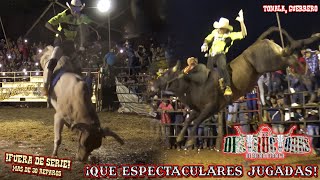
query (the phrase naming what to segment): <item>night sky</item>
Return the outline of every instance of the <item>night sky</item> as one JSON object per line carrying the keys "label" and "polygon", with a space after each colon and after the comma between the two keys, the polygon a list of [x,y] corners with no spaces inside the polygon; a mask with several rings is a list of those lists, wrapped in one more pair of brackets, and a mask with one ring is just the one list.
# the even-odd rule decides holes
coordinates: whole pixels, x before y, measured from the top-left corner
{"label": "night sky", "polygon": [[[263,13],[262,4],[307,4],[320,5],[318,0],[240,0],[224,0],[219,2],[215,0],[167,0],[165,24],[163,23],[156,13],[159,8],[158,0],[137,0],[143,5],[137,8],[140,12],[135,21],[132,17],[130,9],[125,14],[111,21],[112,27],[123,31],[125,26],[129,24],[141,24],[141,22],[146,22],[140,30],[146,32],[157,32],[161,38],[170,35],[175,39],[177,46],[177,58],[184,59],[189,56],[203,57],[200,51],[200,48],[206,35],[212,31],[212,26],[213,22],[219,20],[220,16],[228,18],[235,31],[240,31],[239,23],[235,19],[240,9],[243,9],[244,13],[245,22],[247,26],[248,36],[243,40],[235,42],[228,54],[229,58],[233,58],[239,54],[247,47],[254,42],[259,35],[271,26],[277,26],[276,16],[275,13]],[[24,34],[46,7],[50,3],[46,0],[1,0],[0,14],[6,28],[7,36],[14,38]],[[320,12],[315,13],[290,13],[286,14],[280,13],[281,25],[285,29],[296,39],[307,37],[313,33],[320,32]],[[51,42],[52,34],[43,27],[45,22],[54,14],[51,8],[45,17],[30,35],[32,39]],[[113,7],[111,17],[126,8],[132,8],[130,5],[130,0],[114,0],[115,7]],[[93,8],[86,8],[85,12],[92,18],[99,22],[104,22],[107,18],[99,13]],[[85,7],[92,7],[98,0],[82,0],[88,5]],[[116,32],[112,32],[113,39],[123,40],[122,35]],[[102,35],[106,39],[107,30],[103,28],[99,28]],[[57,12],[64,10],[57,6],[55,6]],[[58,0],[64,5],[66,0]],[[275,34],[273,38],[278,38],[279,35]]]}

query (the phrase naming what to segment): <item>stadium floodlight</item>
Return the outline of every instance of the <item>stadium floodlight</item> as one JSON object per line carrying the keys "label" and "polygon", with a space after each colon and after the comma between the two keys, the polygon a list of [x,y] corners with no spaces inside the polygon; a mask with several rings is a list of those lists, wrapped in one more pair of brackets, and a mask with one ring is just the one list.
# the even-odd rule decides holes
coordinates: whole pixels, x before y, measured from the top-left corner
{"label": "stadium floodlight", "polygon": [[100,0],[97,5],[98,10],[103,13],[108,12],[110,10],[111,6],[111,0]]}

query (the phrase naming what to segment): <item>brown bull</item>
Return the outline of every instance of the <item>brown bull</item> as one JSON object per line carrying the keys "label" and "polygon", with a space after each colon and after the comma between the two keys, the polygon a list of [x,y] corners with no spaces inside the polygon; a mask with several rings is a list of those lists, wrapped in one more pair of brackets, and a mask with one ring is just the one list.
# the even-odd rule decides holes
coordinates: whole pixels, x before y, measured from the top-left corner
{"label": "brown bull", "polygon": [[[54,145],[53,156],[57,156],[58,147],[61,143],[61,134],[64,125],[68,126],[71,130],[75,129],[79,130],[79,145],[76,159],[82,161],[86,161],[91,152],[101,146],[102,138],[109,136],[113,136],[119,143],[123,144],[123,140],[113,132],[107,128],[102,128],[97,114],[91,101],[91,97],[86,83],[82,79],[80,75],[73,73],[75,70],[68,60],[68,57],[63,56],[59,61],[57,66],[54,71],[54,75],[62,68],[64,69],[63,73],[50,93],[50,101],[56,112],[54,116]],[[47,46],[40,55],[41,57],[40,63],[45,72],[47,70],[48,62],[53,49],[53,46]]]}
{"label": "brown bull", "polygon": [[[163,75],[156,80],[150,82],[149,90],[157,92],[157,91],[162,90],[172,91],[175,95],[179,97],[181,101],[189,106],[192,110],[190,116],[186,121],[183,128],[177,138],[177,142],[181,142],[188,127],[193,120],[194,123],[189,138],[185,146],[192,146],[196,141],[195,136],[198,126],[207,118],[217,113],[227,105],[227,101],[221,90],[218,83],[219,75],[216,71],[210,71],[202,64],[197,65],[188,75],[184,75],[183,72],[179,71],[180,67],[179,61],[176,66],[169,70]],[[265,73],[283,69],[284,69],[290,65],[298,66],[297,57],[293,55],[293,51],[313,42],[320,39],[320,35],[319,33],[307,39],[299,40],[295,41],[284,31],[290,43],[290,45],[284,49],[272,41],[264,38],[264,37],[272,32],[278,30],[275,28],[271,28],[259,38],[259,40],[249,47],[240,55],[229,64],[231,72],[231,77],[232,83],[231,87],[233,92],[232,100],[234,101],[246,93],[250,92],[256,84],[259,77]]]}

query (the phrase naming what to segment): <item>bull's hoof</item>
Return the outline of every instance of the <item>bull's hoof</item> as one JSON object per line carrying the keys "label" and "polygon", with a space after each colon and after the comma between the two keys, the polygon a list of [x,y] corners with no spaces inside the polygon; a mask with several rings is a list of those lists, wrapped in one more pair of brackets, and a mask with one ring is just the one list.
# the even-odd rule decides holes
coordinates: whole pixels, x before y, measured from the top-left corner
{"label": "bull's hoof", "polygon": [[196,141],[193,137],[192,139],[188,140],[185,145],[185,146],[189,148],[190,147],[194,145]]}
{"label": "bull's hoof", "polygon": [[177,143],[179,143],[183,141],[184,140],[184,136],[182,135],[178,135],[176,139]]}

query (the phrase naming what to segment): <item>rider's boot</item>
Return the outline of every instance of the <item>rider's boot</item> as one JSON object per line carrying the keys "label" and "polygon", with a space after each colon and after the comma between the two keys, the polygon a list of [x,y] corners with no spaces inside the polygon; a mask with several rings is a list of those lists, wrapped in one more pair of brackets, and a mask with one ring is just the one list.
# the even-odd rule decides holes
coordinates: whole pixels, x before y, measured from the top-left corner
{"label": "rider's boot", "polygon": [[224,94],[226,96],[231,96],[232,95],[232,91],[230,87],[231,86],[226,86],[226,88]]}

